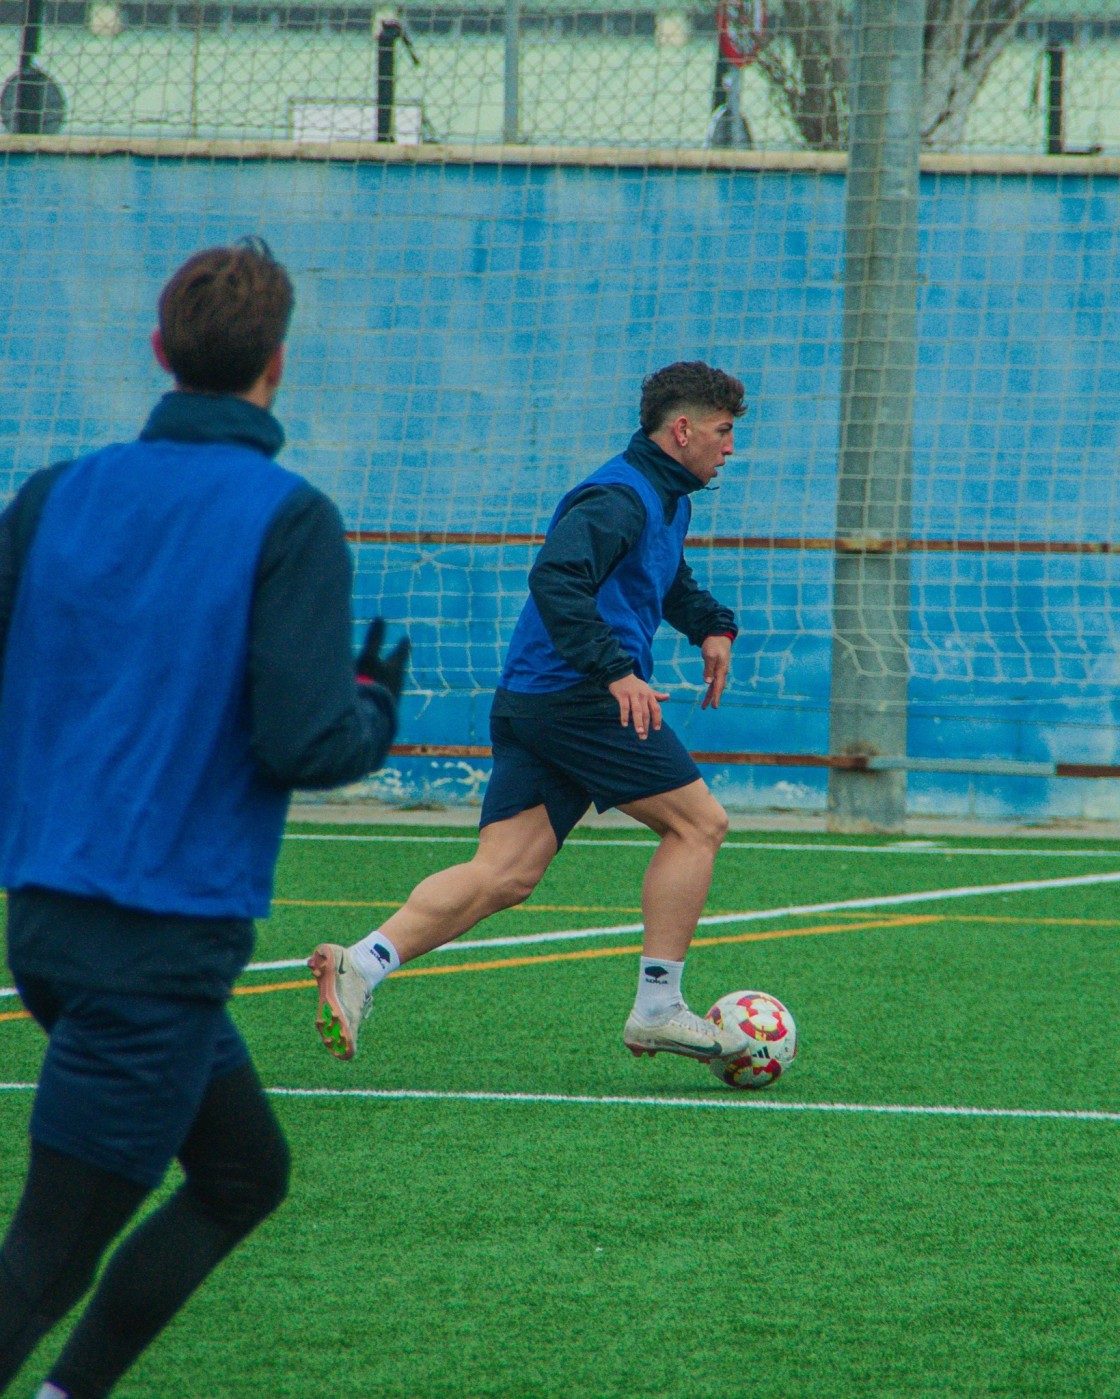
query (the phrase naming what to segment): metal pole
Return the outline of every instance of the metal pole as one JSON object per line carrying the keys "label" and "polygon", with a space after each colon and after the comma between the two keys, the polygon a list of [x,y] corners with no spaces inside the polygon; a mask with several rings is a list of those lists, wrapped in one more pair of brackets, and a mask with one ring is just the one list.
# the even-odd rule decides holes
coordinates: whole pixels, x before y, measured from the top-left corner
{"label": "metal pole", "polygon": [[516,144],[520,138],[519,103],[519,74],[521,11],[520,0],[505,0],[504,21],[504,70],[503,141],[507,144]]}
{"label": "metal pole", "polygon": [[[857,0],[849,130],[840,439],[830,721],[831,754],[903,756],[906,752],[909,607],[909,555],[894,545],[910,531],[914,380],[916,359],[917,221],[924,0]],[[828,827],[836,831],[901,830],[905,820],[905,771],[830,771]]]}
{"label": "metal pole", "polygon": [[725,77],[728,123],[728,145],[733,148],[749,148],[751,144],[741,113],[741,100],[742,68],[730,66]]}
{"label": "metal pole", "polygon": [[1060,155],[1064,153],[1064,48],[1059,44],[1051,44],[1046,48],[1047,68],[1047,154]]}
{"label": "metal pole", "polygon": [[189,134],[192,139],[198,136],[198,106],[201,45],[203,17],[203,0],[196,0],[194,11],[194,30],[192,50],[191,79],[189,117]]}
{"label": "metal pole", "polygon": [[14,105],[14,134],[37,134],[43,131],[46,90],[43,76],[33,63],[39,49],[43,11],[43,0],[27,0]]}
{"label": "metal pole", "polygon": [[393,113],[395,98],[395,45],[402,32],[400,24],[394,20],[384,20],[381,25],[377,37],[376,133],[375,138],[377,142],[388,143],[393,141]]}

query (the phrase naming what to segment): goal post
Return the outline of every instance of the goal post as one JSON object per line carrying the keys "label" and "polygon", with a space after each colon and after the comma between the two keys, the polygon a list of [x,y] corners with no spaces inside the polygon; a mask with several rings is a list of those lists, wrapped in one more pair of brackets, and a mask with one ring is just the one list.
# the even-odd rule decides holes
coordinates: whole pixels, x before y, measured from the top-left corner
{"label": "goal post", "polygon": [[[844,295],[830,706],[830,754],[905,757],[909,665],[910,557],[893,542],[910,537],[918,276],[917,228],[925,0],[858,0],[853,17],[854,52],[845,214]],[[906,815],[906,771],[873,772],[836,768],[829,773],[828,826],[837,831],[902,830]]]}
{"label": "goal post", "polygon": [[[703,358],[743,377],[750,407],[719,489],[697,497],[689,556],[697,578],[737,612],[733,683],[716,715],[698,708],[703,688],[696,651],[667,629],[656,643],[656,675],[673,694],[666,714],[730,806],[824,812],[830,786],[903,788],[911,813],[985,817],[1119,816],[1120,718],[1120,485],[1120,238],[1120,24],[1084,0],[1085,23],[1061,31],[1022,12],[960,121],[926,85],[915,221],[917,285],[904,306],[913,323],[913,366],[893,347],[878,386],[857,382],[845,312],[849,200],[846,111],[834,86],[813,112],[781,91],[779,64],[796,71],[795,3],[768,6],[764,47],[740,75],[752,148],[706,145],[720,52],[716,9],[569,4],[270,8],[101,1],[44,8],[32,62],[62,93],[58,130],[0,131],[0,495],[6,500],[33,469],[135,434],[165,383],[146,346],[159,289],[175,266],[202,245],[259,232],[292,271],[298,297],[278,413],[288,436],[283,460],[339,503],[356,557],[355,636],[375,612],[414,637],[414,657],[397,757],[362,790],[395,801],[474,802],[486,778],[487,705],[542,533],[560,494],[623,446],[636,425],[641,377],[674,359]],[[851,578],[875,578],[897,647],[891,696],[875,695],[876,666],[854,645],[848,673],[835,661],[837,607]],[[857,452],[903,461],[882,396],[913,375],[910,495],[882,475],[885,515],[860,515]],[[380,141],[378,37],[392,21],[408,33],[419,67],[397,46],[393,141]],[[885,705],[894,736],[843,735],[836,721],[838,686],[859,706]],[[23,0],[0,9],[0,81],[15,75],[28,48]],[[1063,46],[1061,154],[1046,154],[1056,130],[1046,53]],[[851,37],[836,27],[812,36],[822,54]],[[857,386],[869,440],[851,437]],[[863,346],[901,344],[869,327]],[[853,53],[837,48],[827,70],[838,73]]]}

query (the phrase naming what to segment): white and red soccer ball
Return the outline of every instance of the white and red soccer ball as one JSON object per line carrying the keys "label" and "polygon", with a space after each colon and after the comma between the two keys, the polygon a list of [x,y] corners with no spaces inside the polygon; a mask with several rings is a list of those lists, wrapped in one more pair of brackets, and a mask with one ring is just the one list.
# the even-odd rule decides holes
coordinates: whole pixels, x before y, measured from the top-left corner
{"label": "white and red soccer ball", "polygon": [[775,997],[761,991],[743,990],[726,994],[712,1006],[706,1017],[720,1027],[731,1025],[741,1028],[748,1035],[748,1045],[738,1056],[711,1060],[710,1069],[729,1088],[758,1089],[770,1087],[791,1066],[796,1055],[797,1039],[796,1025],[788,1008]]}

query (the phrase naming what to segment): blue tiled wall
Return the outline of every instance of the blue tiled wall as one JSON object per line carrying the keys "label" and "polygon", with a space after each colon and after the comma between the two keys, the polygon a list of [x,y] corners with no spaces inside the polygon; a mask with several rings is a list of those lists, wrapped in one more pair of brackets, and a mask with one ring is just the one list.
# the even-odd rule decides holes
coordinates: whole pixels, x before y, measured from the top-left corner
{"label": "blue tiled wall", "polygon": [[[741,374],[752,406],[721,489],[696,501],[696,534],[825,537],[832,533],[837,448],[844,184],[840,175],[795,171],[732,172],[94,159],[9,155],[0,165],[0,488],[10,492],[33,468],[133,433],[163,385],[146,345],[159,288],[175,265],[197,247],[252,231],[265,235],[296,278],[298,304],[280,413],[290,439],[284,460],[333,494],[352,529],[534,531],[542,529],[559,494],[627,441],[643,374],[674,359],[701,357]],[[923,177],[913,533],[934,539],[1120,540],[1117,437],[1120,426],[1120,186],[1114,177],[939,175]],[[1118,762],[1117,566],[1109,556],[928,553],[913,556],[912,754]],[[741,616],[735,687],[718,716],[699,711],[696,662],[668,636],[659,645],[661,672],[675,690],[670,716],[694,749],[826,751],[832,562],[827,551],[696,549],[694,571]],[[359,545],[355,611],[406,620],[415,639],[416,685],[403,736],[420,742],[486,742],[486,705],[533,553],[526,546]],[[1114,784],[912,776],[912,809],[992,816],[1120,815]],[[734,805],[820,807],[826,779],[811,770],[729,767],[708,775]],[[380,778],[381,791],[401,797],[474,798],[486,764],[411,762]]]}

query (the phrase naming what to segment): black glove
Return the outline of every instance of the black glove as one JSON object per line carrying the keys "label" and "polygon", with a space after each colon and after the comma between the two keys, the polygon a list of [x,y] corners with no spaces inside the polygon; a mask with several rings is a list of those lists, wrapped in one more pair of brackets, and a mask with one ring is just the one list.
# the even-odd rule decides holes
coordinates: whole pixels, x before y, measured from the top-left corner
{"label": "black glove", "polygon": [[363,647],[356,664],[356,670],[359,677],[380,684],[389,690],[395,700],[399,699],[408,665],[410,653],[410,640],[405,636],[383,660],[380,655],[384,637],[385,621],[379,617],[371,621]]}

